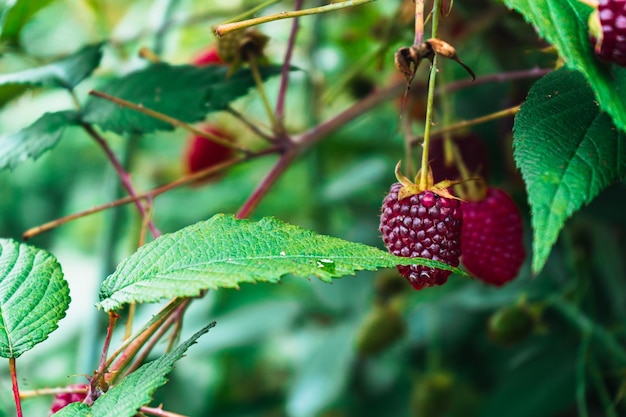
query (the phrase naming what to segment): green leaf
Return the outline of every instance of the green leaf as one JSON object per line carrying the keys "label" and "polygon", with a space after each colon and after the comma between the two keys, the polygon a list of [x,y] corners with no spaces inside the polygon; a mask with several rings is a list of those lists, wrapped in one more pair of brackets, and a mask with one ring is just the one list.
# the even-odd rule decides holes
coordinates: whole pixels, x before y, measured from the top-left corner
{"label": "green leaf", "polygon": [[375,270],[379,268],[413,264],[440,268],[466,274],[458,269],[442,263],[420,258],[400,258],[376,248],[323,235],[269,218],[256,222],[237,220],[233,216],[218,214],[210,219],[163,236],[144,246],[120,264],[115,272],[103,282],[100,292],[100,306],[108,311],[116,309],[126,302],[154,302],[163,298],[195,296],[205,289],[236,288],[242,283],[266,282],[277,283],[283,275],[314,276],[328,283],[333,278],[354,274],[358,270]]}
{"label": "green leaf", "polygon": [[0,137],[0,170],[7,168],[13,169],[19,164],[28,158],[36,159],[51,148],[56,145],[63,133],[65,127],[78,123],[78,113],[73,111],[63,111],[54,113],[46,113],[31,125],[15,133]]}
{"label": "green leaf", "polygon": [[0,85],[19,84],[34,87],[42,86],[47,87],[72,89],[91,74],[98,66],[102,57],[102,50],[103,43],[86,46],[71,55],[59,60],[40,67],[4,75],[0,75]]}
{"label": "green leaf", "polygon": [[525,181],[532,213],[532,227],[534,232],[532,269],[535,274],[541,270],[566,220],[583,205],[588,203],[602,190],[612,183],[626,176],[626,135],[617,130],[606,113],[600,111],[586,80],[580,73],[562,68],[540,79],[530,91],[528,97],[515,118],[514,131],[514,157]]}
{"label": "green leaf", "polygon": [[588,37],[588,17],[592,9],[578,0],[504,0],[508,7],[513,8],[523,14],[526,20],[535,26],[539,34],[555,47],[560,55],[565,61],[567,67],[580,71],[587,79],[602,109],[611,115],[615,124],[622,130],[626,130],[626,69],[613,64],[607,64],[600,61],[596,58]]}
{"label": "green leaf", "polygon": [[64,412],[67,407],[54,414],[55,417],[88,417],[130,417],[135,416],[139,408],[147,404],[152,400],[152,396],[156,389],[167,382],[166,376],[172,369],[175,362],[181,358],[190,346],[196,342],[198,338],[215,326],[214,321],[199,331],[172,351],[151,362],[144,365],[126,377],[120,382],[96,400],[92,406],[88,407],[82,404],[74,409]]}
{"label": "green leaf", "polygon": [[64,279],[60,264],[52,255],[43,250],[8,239],[0,239],[0,356],[7,358],[16,358],[47,338],[49,334],[57,328],[58,321],[64,317],[70,301],[68,284]]}
{"label": "green leaf", "polygon": [[[211,66],[199,67],[188,65],[174,66],[164,63],[159,63],[110,82],[101,88],[100,91],[162,113],[187,123],[193,123],[203,120],[207,113],[225,109],[228,103],[246,94],[251,87],[256,86],[250,70],[242,69],[227,77],[228,68],[221,66]],[[85,120],[90,123],[95,123],[104,129],[120,133],[131,132],[138,133],[159,130],[173,130],[173,125],[103,99],[91,96],[85,106]],[[261,67],[261,77],[265,79],[280,72],[280,66]]]}
{"label": "green leaf", "polygon": [[8,9],[0,32],[1,34],[0,39],[15,44],[19,43],[19,36],[21,31],[24,26],[37,12],[45,7],[54,0],[17,0],[10,6],[4,6]]}

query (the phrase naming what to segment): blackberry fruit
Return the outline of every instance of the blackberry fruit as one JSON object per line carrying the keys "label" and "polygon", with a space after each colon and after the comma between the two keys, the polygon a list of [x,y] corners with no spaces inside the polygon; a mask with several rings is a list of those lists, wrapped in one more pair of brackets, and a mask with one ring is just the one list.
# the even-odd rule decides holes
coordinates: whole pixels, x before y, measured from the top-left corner
{"label": "blackberry fruit", "polygon": [[589,29],[590,37],[596,56],[604,61],[613,62],[621,66],[626,67],[626,0],[600,0],[598,6],[597,10],[592,13],[589,18]]}
{"label": "blackberry fruit", "polygon": [[466,201],[462,202],[463,220],[461,242],[463,264],[470,273],[481,280],[492,285],[500,286],[510,281],[516,277],[525,258],[525,251],[523,243],[523,231],[522,220],[516,205],[510,197],[502,189],[488,188],[484,199],[480,201]]}
{"label": "blackberry fruit", "polygon": [[[405,257],[420,257],[440,261],[453,266],[458,266],[461,252],[461,235],[462,215],[460,201],[439,195],[432,189],[409,195],[405,197],[403,190],[408,185],[401,183],[394,183],[391,187],[388,195],[384,198],[380,223],[380,230],[385,244],[388,250],[395,255]],[[419,290],[425,287],[444,284],[452,272],[418,265],[398,266],[399,273],[407,279],[414,288]]]}

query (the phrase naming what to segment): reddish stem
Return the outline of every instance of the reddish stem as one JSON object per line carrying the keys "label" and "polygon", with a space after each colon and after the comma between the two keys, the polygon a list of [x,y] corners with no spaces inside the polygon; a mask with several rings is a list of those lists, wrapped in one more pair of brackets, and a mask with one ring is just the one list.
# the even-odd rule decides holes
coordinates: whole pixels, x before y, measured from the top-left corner
{"label": "reddish stem", "polygon": [[[296,38],[299,27],[299,17],[294,17],[292,26],[288,42],[284,60],[281,72],[280,84],[275,112],[276,118],[282,127],[284,116],[284,108],[290,69],[290,65]],[[295,0],[295,10],[301,9],[303,1],[301,0]]]}
{"label": "reddish stem", "polygon": [[11,377],[14,400],[15,401],[17,417],[23,417],[22,409],[21,406],[21,402],[17,377],[16,363],[16,359],[12,356],[9,360],[9,366]]}
{"label": "reddish stem", "polygon": [[288,167],[295,158],[297,154],[295,145],[291,145],[289,149],[283,153],[268,175],[263,180],[244,204],[239,211],[236,216],[239,219],[247,218],[254,210],[257,207],[261,200],[267,193],[271,187]]}
{"label": "reddish stem", "polygon": [[[106,154],[109,160],[112,164],[118,175],[122,184],[131,197],[136,197],[137,193],[135,191],[131,181],[130,180],[130,176],[125,170],[104,138],[96,132],[94,128],[89,124],[83,123],[82,126],[91,137],[99,144]],[[146,211],[140,200],[134,200],[135,204],[142,218],[146,217]],[[161,234],[150,219],[148,226],[154,238],[158,237]]]}

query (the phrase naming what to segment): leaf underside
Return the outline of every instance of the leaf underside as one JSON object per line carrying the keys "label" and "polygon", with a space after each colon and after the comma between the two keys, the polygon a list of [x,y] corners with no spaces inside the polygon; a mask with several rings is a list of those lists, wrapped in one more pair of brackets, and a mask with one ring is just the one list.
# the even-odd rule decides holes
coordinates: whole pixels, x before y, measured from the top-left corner
{"label": "leaf underside", "polygon": [[626,136],[613,125],[609,116],[601,111],[582,73],[561,68],[539,80],[530,91],[527,99],[516,116],[514,127],[514,158],[523,175],[532,212],[533,244],[532,272],[537,273],[542,269],[564,223],[575,212],[590,201],[609,185],[626,177]]}
{"label": "leaf underside", "polygon": [[47,338],[49,334],[57,328],[58,321],[64,317],[70,301],[68,285],[64,278],[60,265],[52,255],[40,249],[8,239],[0,239],[0,356],[7,358],[16,358]]}
{"label": "leaf underside", "polygon": [[222,288],[238,288],[241,283],[267,282],[275,283],[287,274],[305,277],[313,276],[329,283],[331,279],[353,274],[359,270],[372,270],[410,264],[441,268],[466,275],[463,271],[440,262],[419,258],[402,258],[373,247],[323,235],[269,218],[256,222],[237,220],[233,216],[218,214],[210,219],[163,236],[144,246],[120,264],[115,272],[103,282],[100,292],[100,306],[107,311],[118,309],[123,303],[138,302],[155,302],[164,298],[197,296],[202,290]]}

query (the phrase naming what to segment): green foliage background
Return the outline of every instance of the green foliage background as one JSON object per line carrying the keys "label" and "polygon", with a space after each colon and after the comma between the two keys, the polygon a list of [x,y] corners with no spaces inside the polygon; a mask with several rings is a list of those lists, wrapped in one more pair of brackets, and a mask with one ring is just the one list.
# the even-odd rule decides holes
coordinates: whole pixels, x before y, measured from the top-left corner
{"label": "green foliage background", "polygon": [[[623,132],[625,95],[620,93],[626,71],[595,62],[584,32],[589,8],[575,1],[456,1],[452,15],[442,20],[440,37],[450,42],[478,76],[539,67],[555,68],[558,55],[541,49],[553,44],[566,65],[535,84],[536,77],[468,86],[437,100],[448,100],[455,120],[472,119],[526,101],[515,121],[515,148],[512,117],[472,128],[486,143],[491,184],[505,189],[516,199],[524,218],[528,258],[517,280],[500,289],[454,274],[446,286],[415,292],[393,271],[365,272],[328,283],[286,276],[280,285],[262,283],[212,291],[192,304],[185,319],[180,356],[202,328],[215,319],[217,325],[185,354],[151,403],[188,416],[482,416],[625,415],[626,237]],[[0,10],[0,105],[0,165],[9,168],[0,172],[0,237],[19,240],[26,229],[122,196],[117,177],[102,152],[78,126],[70,91],[86,106],[87,120],[98,124],[130,172],[136,189],[146,190],[180,178],[187,137],[183,130],[163,131],[164,126],[129,112],[115,120],[115,106],[86,95],[89,89],[108,85],[108,91],[130,100],[143,94],[124,76],[147,65],[137,54],[142,46],[158,51],[165,62],[149,71],[143,87],[175,66],[185,65],[214,42],[211,26],[256,6],[258,2],[111,0],[20,0]],[[404,155],[397,100],[389,100],[316,144],[287,170],[252,215],[252,221],[268,216],[327,235],[379,247],[378,215],[382,199],[394,179],[393,167]],[[332,117],[372,92],[398,81],[392,52],[413,42],[413,23],[398,11],[401,1],[379,1],[329,14],[301,18],[287,100],[286,125],[290,132],[300,133]],[[31,239],[33,244],[56,255],[69,282],[72,304],[58,331],[17,361],[22,390],[79,383],[95,369],[104,333],[104,314],[96,310],[99,284],[136,250],[141,222],[133,205],[83,218]],[[276,162],[274,155],[239,165],[211,184],[175,189],[155,199],[154,222],[163,232],[172,232],[222,213],[235,213]],[[203,84],[215,71],[186,67],[182,87],[173,90],[162,110],[194,122],[204,117],[194,108],[215,94],[235,99],[231,105],[252,119],[268,124],[255,89],[213,91]],[[524,339],[507,347],[493,341],[487,330],[487,319],[498,309],[520,304],[541,312],[540,324]],[[381,334],[395,323],[369,320],[389,301],[388,287],[401,289],[392,299],[405,331],[397,341],[377,354],[365,355],[356,348],[364,333]],[[260,26],[271,38],[267,52],[272,64],[281,65],[292,22],[285,20]],[[255,148],[264,142],[223,111],[206,116],[234,133],[243,144]],[[452,61],[442,61],[439,82],[465,81],[468,75]],[[24,400],[25,416],[46,415],[50,396]],[[14,413],[7,381],[0,389],[0,415]],[[148,304],[139,308],[137,323],[146,322],[157,307]],[[271,101],[279,88],[276,76],[265,83]],[[427,82],[425,64],[417,74],[416,85]],[[175,359],[163,355],[157,365],[168,369]],[[288,1],[271,7],[265,12],[276,12],[292,6]],[[553,101],[545,98],[556,89],[563,93]]]}

